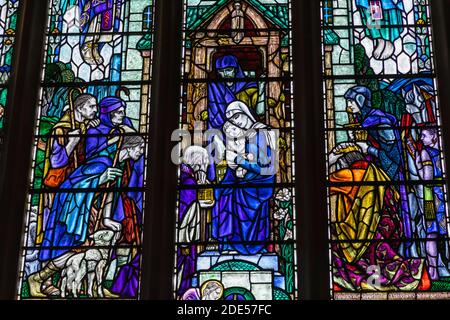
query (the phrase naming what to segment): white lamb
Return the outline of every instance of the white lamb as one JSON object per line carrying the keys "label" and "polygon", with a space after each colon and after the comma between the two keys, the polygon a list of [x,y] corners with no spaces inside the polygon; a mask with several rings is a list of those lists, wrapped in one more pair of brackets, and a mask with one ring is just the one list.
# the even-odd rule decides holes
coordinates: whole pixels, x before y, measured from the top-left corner
{"label": "white lamb", "polygon": [[98,297],[104,297],[102,284],[104,272],[109,257],[110,249],[115,233],[110,230],[100,230],[89,237],[94,241],[94,247],[102,247],[88,249],[87,251],[76,254],[69,258],[61,274],[62,279],[61,286],[61,297],[65,299],[66,293],[71,292],[76,299],[80,292],[82,282],[87,274],[87,292],[89,297],[93,297],[93,288],[94,280],[96,280]]}

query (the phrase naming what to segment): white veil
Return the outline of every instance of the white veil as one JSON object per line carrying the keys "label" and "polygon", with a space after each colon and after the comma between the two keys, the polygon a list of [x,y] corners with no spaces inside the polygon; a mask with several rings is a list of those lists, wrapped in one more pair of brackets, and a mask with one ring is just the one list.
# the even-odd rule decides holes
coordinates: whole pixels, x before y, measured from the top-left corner
{"label": "white veil", "polygon": [[252,123],[250,130],[252,131],[246,136],[249,138],[253,138],[257,134],[259,129],[266,129],[262,131],[264,133],[267,144],[271,148],[272,152],[276,152],[277,148],[277,136],[275,132],[267,125],[257,121],[247,105],[241,101],[234,101],[227,106],[226,112],[226,116],[229,121],[234,115],[239,114],[245,114]]}

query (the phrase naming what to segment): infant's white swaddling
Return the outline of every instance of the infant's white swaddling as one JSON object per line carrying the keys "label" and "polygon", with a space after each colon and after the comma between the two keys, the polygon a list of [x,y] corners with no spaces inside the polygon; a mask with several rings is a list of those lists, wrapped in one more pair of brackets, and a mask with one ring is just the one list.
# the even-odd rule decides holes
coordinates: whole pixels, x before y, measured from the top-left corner
{"label": "infant's white swaddling", "polygon": [[236,157],[237,155],[244,156],[245,154],[245,137],[241,137],[239,138],[228,138],[227,142],[226,157],[227,164],[231,169],[236,171],[236,176],[240,178],[244,177],[247,171],[239,166],[235,161],[236,161]]}

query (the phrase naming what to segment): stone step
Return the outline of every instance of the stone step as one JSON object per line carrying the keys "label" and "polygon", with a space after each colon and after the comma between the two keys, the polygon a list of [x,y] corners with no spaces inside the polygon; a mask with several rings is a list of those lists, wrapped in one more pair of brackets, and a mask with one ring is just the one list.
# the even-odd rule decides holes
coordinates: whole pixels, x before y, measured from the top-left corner
{"label": "stone step", "polygon": [[[208,274],[214,276],[213,278],[209,278],[205,280],[202,276],[200,281],[199,283],[198,273],[193,276],[192,281],[194,287],[198,287],[205,281],[211,279],[218,279],[222,277],[218,275],[221,271],[202,271],[201,274],[206,275]],[[274,287],[279,288],[284,290],[286,289],[285,282],[285,277],[281,273],[277,272],[273,274],[273,283]],[[265,271],[249,271],[250,277],[255,283],[259,283],[257,279],[259,277],[258,272],[262,272],[259,274],[265,274]],[[238,276],[246,273],[246,271],[234,271],[237,277]],[[228,274],[233,273],[233,271],[222,271],[222,273],[226,273]],[[248,278],[247,276],[244,277]]]}
{"label": "stone step", "polygon": [[277,272],[279,267],[278,261],[279,257],[274,253],[264,253],[252,255],[244,255],[237,253],[232,253],[222,254],[216,251],[208,251],[204,252],[197,257],[197,270],[202,271],[208,271],[219,263],[229,261],[240,261],[249,262],[257,265],[259,269],[264,270]]}
{"label": "stone step", "polygon": [[273,272],[269,271],[203,271],[198,273],[198,277],[195,281],[199,287],[205,282],[209,280],[216,280],[221,282],[225,289],[236,287],[246,289],[252,293],[256,300],[273,300]]}

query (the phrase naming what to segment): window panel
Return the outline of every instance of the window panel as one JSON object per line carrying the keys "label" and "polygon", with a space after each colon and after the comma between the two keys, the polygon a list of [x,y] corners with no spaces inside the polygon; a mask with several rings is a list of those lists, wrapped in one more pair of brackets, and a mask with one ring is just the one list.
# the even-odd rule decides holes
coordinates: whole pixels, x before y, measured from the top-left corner
{"label": "window panel", "polygon": [[2,0],[0,3],[0,148],[3,143],[4,137],[5,118],[7,114],[8,90],[8,85],[11,74],[13,54],[13,52],[18,15],[19,1],[17,0]]}
{"label": "window panel", "polygon": [[142,230],[146,192],[145,183],[148,164],[145,158],[149,143],[149,118],[153,37],[153,0],[61,1],[49,2],[49,22],[46,35],[46,44],[39,103],[37,110],[29,193],[23,244],[18,295],[20,299],[38,298],[127,299],[138,299],[140,294]]}
{"label": "window panel", "polygon": [[180,143],[178,147],[180,162],[174,280],[174,294],[177,299],[276,300],[291,300],[297,298],[295,231],[294,150],[291,45],[290,0],[254,1],[209,1],[185,0],[184,4],[182,80],[180,107]]}
{"label": "window panel", "polygon": [[322,31],[324,108],[327,156],[328,192],[332,286],[332,294],[335,299],[423,299],[435,297],[448,297],[450,275],[446,175],[442,140],[438,93],[436,84],[429,2],[406,0],[401,1],[383,0],[370,1],[358,0],[322,1]]}

